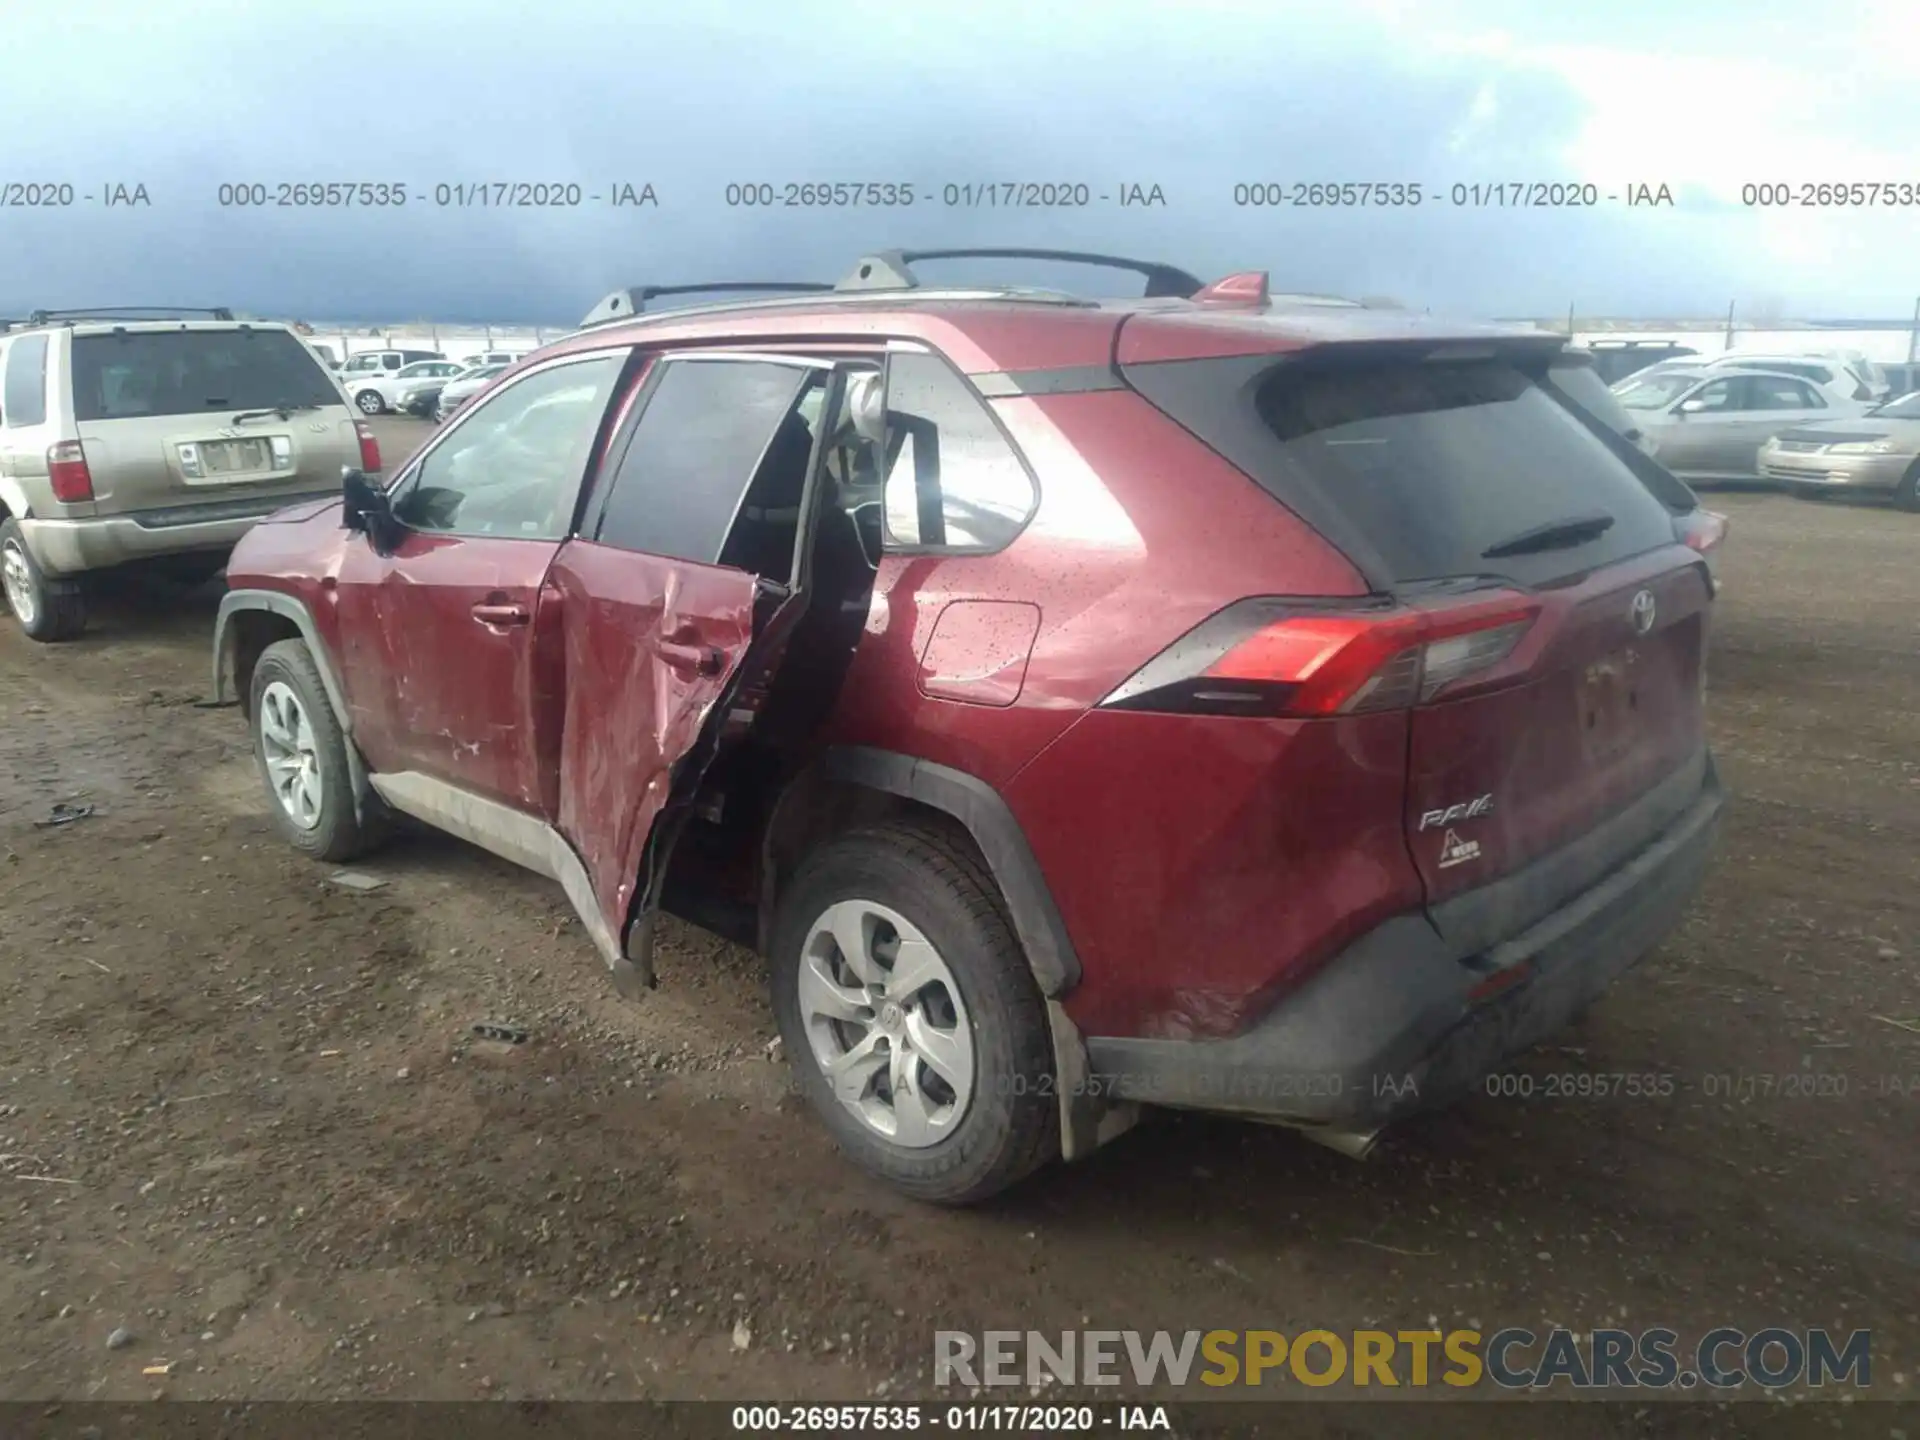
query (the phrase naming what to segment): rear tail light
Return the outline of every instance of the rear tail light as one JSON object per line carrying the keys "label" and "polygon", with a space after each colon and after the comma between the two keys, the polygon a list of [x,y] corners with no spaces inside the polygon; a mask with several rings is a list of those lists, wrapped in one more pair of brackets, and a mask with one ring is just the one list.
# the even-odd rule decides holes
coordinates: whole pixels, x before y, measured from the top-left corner
{"label": "rear tail light", "polygon": [[95,498],[90,473],[81,442],[76,440],[57,443],[46,451],[50,486],[57,501],[68,504],[91,502]]}
{"label": "rear tail light", "polygon": [[1719,591],[1718,551],[1728,532],[1730,520],[1724,515],[1702,509],[1696,509],[1675,520],[1680,541],[1702,556],[1715,592]]}
{"label": "rear tail light", "polygon": [[359,443],[360,459],[360,468],[369,475],[378,473],[382,467],[382,459],[378,441],[369,424],[364,421],[355,421],[355,428]]}
{"label": "rear tail light", "polygon": [[1303,611],[1297,602],[1268,599],[1244,600],[1209,619],[1139,670],[1101,703],[1108,708],[1184,713],[1310,717],[1404,708],[1431,700],[1453,683],[1490,669],[1509,657],[1538,616],[1540,604],[1515,592],[1503,591],[1454,606],[1341,612]]}

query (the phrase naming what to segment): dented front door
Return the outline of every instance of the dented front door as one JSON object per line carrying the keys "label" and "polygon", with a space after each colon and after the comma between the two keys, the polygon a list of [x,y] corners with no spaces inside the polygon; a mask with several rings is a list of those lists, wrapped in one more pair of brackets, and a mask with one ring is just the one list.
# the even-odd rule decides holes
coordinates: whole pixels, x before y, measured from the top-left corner
{"label": "dented front door", "polygon": [[534,639],[542,582],[559,545],[553,541],[466,537],[407,532],[393,555],[376,556],[360,536],[350,543],[338,579],[344,666],[357,739],[374,769],[384,773],[417,772],[522,809],[539,809],[539,780],[535,749]]}
{"label": "dented front door", "polygon": [[620,349],[557,359],[488,394],[408,465],[393,488],[391,504],[402,533],[391,553],[377,554],[364,534],[346,545],[336,583],[345,680],[357,738],[376,772],[423,774],[472,794],[545,816],[553,807],[550,749],[554,728],[550,655],[560,638],[545,576],[573,523],[586,470],[630,352]]}

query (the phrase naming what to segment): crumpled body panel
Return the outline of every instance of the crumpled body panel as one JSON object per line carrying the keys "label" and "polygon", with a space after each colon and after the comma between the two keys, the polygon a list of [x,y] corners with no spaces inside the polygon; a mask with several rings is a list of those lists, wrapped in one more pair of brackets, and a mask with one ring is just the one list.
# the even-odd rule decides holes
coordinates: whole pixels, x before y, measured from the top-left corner
{"label": "crumpled body panel", "polygon": [[623,933],[647,836],[668,795],[674,764],[692,745],[752,640],[755,580],[744,572],[655,557],[576,540],[562,548],[547,576],[548,600],[560,608],[566,691],[561,743],[558,827],[581,855],[606,922],[616,935]]}

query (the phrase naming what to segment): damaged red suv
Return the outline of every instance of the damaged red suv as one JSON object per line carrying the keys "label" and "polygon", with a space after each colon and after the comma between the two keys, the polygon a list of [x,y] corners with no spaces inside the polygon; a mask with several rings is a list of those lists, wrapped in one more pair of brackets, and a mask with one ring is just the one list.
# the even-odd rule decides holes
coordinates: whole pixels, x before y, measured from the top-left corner
{"label": "damaged red suv", "polygon": [[[838,285],[671,287],[791,293],[642,314],[663,289],[617,292],[577,332],[509,369],[385,484],[349,473],[340,500],[299,505],[257,526],[233,552],[215,640],[215,690],[244,708],[277,825],[300,851],[337,863],[373,845],[398,811],[557,879],[624,992],[651,986],[654,921],[661,909],[758,947],[787,1055],[828,1130],[855,1161],[915,1196],[955,1203],[988,1197],[1054,1158],[1086,1155],[1149,1104],[1257,1114],[1355,1151],[1390,1120],[1458,1097],[1506,1057],[1556,1031],[1671,930],[1703,877],[1723,801],[1702,728],[1703,675],[1721,520],[1555,382],[1562,339],[1520,328],[1443,324],[1402,310],[1271,294],[1261,273],[1206,284],[1170,266],[1043,250],[869,255]],[[1045,289],[934,289],[911,266],[964,255],[1122,266],[1146,275],[1143,298],[1099,302]]]}

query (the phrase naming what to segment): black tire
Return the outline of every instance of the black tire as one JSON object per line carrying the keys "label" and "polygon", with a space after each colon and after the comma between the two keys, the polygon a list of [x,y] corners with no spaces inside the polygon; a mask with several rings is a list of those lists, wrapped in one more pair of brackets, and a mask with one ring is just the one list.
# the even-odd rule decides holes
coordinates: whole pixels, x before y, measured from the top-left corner
{"label": "black tire", "polygon": [[1894,492],[1894,503],[1899,509],[1910,512],[1920,512],[1920,461],[1916,461],[1905,473]]}
{"label": "black tire", "polygon": [[[347,742],[309,649],[303,640],[287,639],[268,646],[258,659],[251,683],[249,712],[256,763],[277,829],[291,846],[312,858],[332,863],[345,862],[365,853],[383,838],[382,818],[370,808],[364,819],[355,814]],[[312,738],[320,799],[316,821],[310,826],[299,825],[279,798],[268,765],[263,729],[262,701],[269,687],[277,682],[290,689],[308,723]]]}
{"label": "black tire", "polygon": [[364,416],[377,416],[385,413],[387,407],[379,392],[368,389],[359,392],[354,398],[356,406]]}
{"label": "black tire", "polygon": [[[37,642],[52,643],[74,639],[84,631],[87,617],[85,592],[77,580],[46,576],[34,559],[16,520],[10,516],[0,522],[0,567],[15,567],[12,573],[24,576],[28,613],[15,612],[15,618],[23,633]],[[5,600],[9,609],[15,609],[5,587],[0,585],[0,598]]]}
{"label": "black tire", "polygon": [[[950,1206],[981,1202],[1009,1188],[1061,1153],[1053,1055],[1044,1002],[990,879],[961,846],[935,826],[901,821],[847,834],[805,860],[778,902],[770,937],[773,1008],[795,1081],[846,1155],[860,1167],[914,1198]],[[924,1149],[897,1145],[864,1124],[835,1097],[815,1055],[800,1011],[799,978],[803,947],[816,920],[831,906],[848,898],[878,902],[919,928],[942,957],[957,984],[973,1029],[974,1079],[971,1101],[952,1132]]]}

